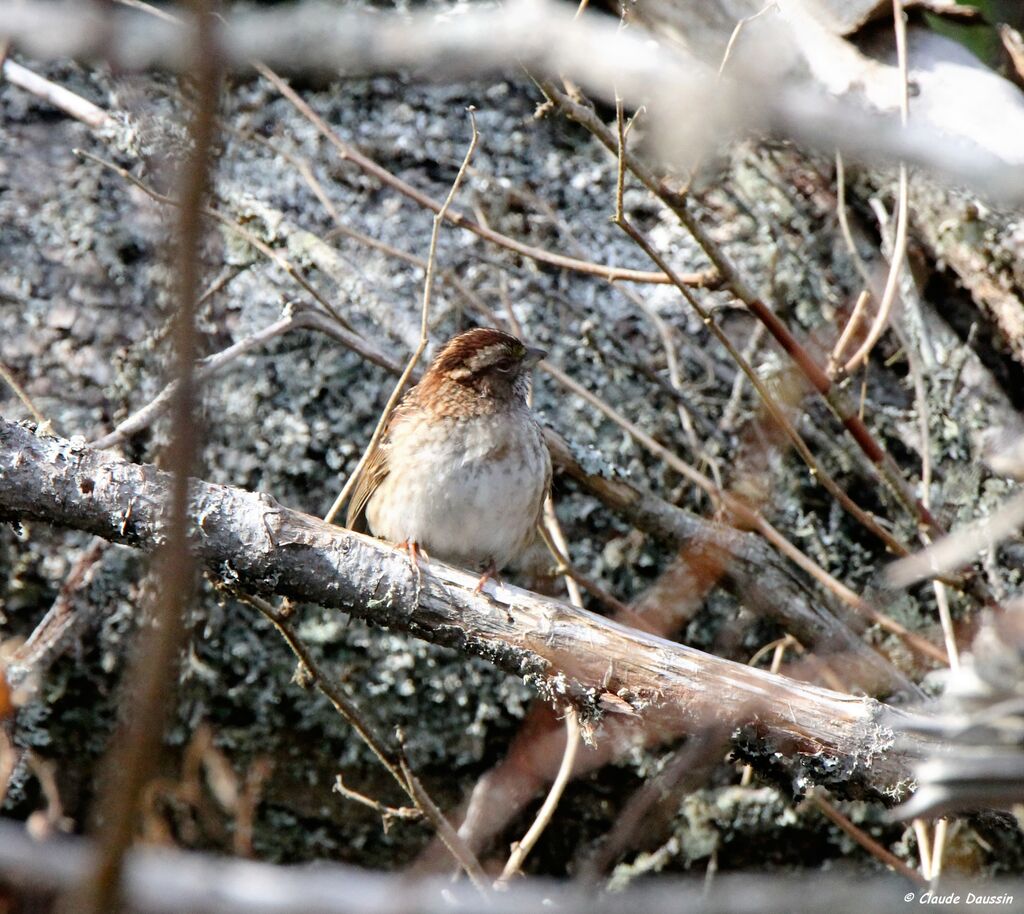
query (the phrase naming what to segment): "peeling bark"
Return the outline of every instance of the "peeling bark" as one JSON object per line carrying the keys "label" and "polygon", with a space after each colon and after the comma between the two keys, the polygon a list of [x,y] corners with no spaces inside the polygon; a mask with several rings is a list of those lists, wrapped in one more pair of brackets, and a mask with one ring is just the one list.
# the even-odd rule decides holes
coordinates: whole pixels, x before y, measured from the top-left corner
{"label": "peeling bark", "polygon": [[[844,782],[855,781],[883,794],[896,791],[920,745],[894,749],[892,730],[881,721],[885,706],[874,700],[834,692],[745,666],[634,630],[590,613],[514,587],[499,586],[493,596],[474,593],[474,576],[432,561],[417,576],[403,553],[382,543],[284,507],[267,495],[195,480],[191,492],[192,537],[197,556],[212,574],[246,590],[318,603],[489,660],[511,673],[530,677],[550,700],[572,700],[594,714],[604,692],[628,701],[648,725],[681,733],[722,721],[756,732],[769,751],[783,752],[800,774],[811,759],[815,770],[842,770]],[[38,436],[28,427],[5,422],[0,425],[0,515],[9,520],[34,519],[84,530],[107,539],[149,551],[164,542],[165,520],[161,513],[170,476],[151,466],[133,464],[66,439]]]}

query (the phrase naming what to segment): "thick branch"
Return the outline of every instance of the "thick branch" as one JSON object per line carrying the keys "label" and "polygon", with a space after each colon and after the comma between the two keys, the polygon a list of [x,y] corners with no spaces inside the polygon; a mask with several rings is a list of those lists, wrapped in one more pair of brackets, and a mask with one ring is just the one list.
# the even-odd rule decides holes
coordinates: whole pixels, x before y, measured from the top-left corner
{"label": "thick branch", "polygon": [[[879,722],[884,705],[870,699],[834,692],[735,663],[646,634],[554,600],[513,587],[499,586],[492,597],[474,592],[475,576],[432,561],[417,580],[404,552],[282,506],[269,496],[194,480],[191,495],[194,549],[213,574],[261,594],[274,594],[344,610],[375,625],[405,631],[429,641],[486,658],[509,672],[530,677],[546,696],[571,699],[585,709],[597,707],[601,695],[610,692],[631,703],[650,725],[684,733],[716,722],[745,727],[745,736],[787,757],[786,770],[851,779],[875,791],[890,792],[907,776],[910,762],[923,746],[912,741],[894,750],[891,730]],[[10,520],[35,519],[87,531],[119,543],[152,551],[164,538],[167,525],[162,513],[170,477],[152,466],[132,464],[70,440],[36,436],[30,428],[0,420],[0,516]]]}

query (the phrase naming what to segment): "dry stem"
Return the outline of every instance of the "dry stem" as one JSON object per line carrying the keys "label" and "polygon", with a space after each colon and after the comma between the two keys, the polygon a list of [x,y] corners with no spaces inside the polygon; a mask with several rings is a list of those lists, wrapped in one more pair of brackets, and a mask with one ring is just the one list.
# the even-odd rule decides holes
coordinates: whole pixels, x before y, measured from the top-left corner
{"label": "dry stem", "polygon": [[175,664],[185,633],[183,616],[194,589],[194,560],[188,537],[189,477],[199,447],[194,418],[196,387],[193,373],[197,336],[195,313],[200,277],[199,248],[201,241],[203,200],[207,193],[220,83],[220,65],[211,16],[203,0],[197,0],[194,7],[198,101],[189,129],[192,142],[191,161],[183,176],[177,237],[178,306],[174,321],[175,376],[177,384],[167,462],[174,472],[166,501],[169,517],[167,538],[160,555],[153,625],[142,628],[137,655],[126,677],[124,697],[130,700],[131,711],[126,731],[116,736],[105,760],[106,781],[101,788],[98,806],[102,813],[97,859],[74,902],[76,910],[105,914],[117,906],[123,857],[133,838],[141,795],[156,763],[168,702],[173,690]]}
{"label": "dry stem", "polygon": [[329,523],[333,521],[350,496],[361,475],[367,461],[376,448],[383,434],[392,411],[403,394],[405,387],[429,341],[429,316],[436,258],[436,250],[440,229],[450,205],[458,191],[479,139],[477,131],[474,109],[470,107],[469,114],[472,132],[471,140],[458,173],[444,202],[434,217],[427,261],[421,312],[420,337],[416,348],[406,365],[389,398],[368,444],[355,468],[324,518]]}

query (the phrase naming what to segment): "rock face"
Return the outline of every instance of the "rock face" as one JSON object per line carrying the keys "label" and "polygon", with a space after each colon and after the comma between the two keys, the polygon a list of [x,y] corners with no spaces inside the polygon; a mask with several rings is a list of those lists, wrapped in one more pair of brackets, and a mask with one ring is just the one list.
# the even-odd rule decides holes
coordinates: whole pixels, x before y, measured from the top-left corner
{"label": "rock face", "polygon": [[[35,68],[115,114],[117,126],[103,137],[7,84],[0,84],[0,359],[55,431],[93,441],[157,395],[167,379],[172,212],[113,172],[71,151],[78,147],[119,164],[171,194],[189,88],[159,77],[122,79],[68,65]],[[512,319],[573,378],[689,462],[709,464],[731,485],[742,472],[744,491],[809,556],[913,630],[932,631],[930,595],[882,595],[874,588],[889,557],[814,484],[801,460],[780,446],[749,386],[676,290],[666,285],[622,284],[542,265],[448,225],[441,231],[431,326],[435,342],[470,324]],[[293,655],[262,619],[204,584],[195,607],[158,789],[146,809],[147,835],[188,846],[232,849],[246,781],[263,771],[251,845],[259,857],[293,861],[328,856],[391,868],[411,858],[429,836],[419,825],[398,824],[383,833],[376,813],[330,792],[339,770],[347,786],[392,805],[405,800],[324,699],[292,685]],[[213,206],[280,255],[273,264],[241,235],[211,221],[204,251],[206,289],[199,321],[204,356],[218,352],[274,322],[289,299],[314,302],[283,266],[286,259],[355,330],[400,363],[415,343],[432,215],[340,158],[311,125],[263,79],[237,79],[224,92]],[[598,263],[651,271],[654,265],[608,220],[614,209],[616,163],[585,131],[556,117],[534,117],[540,97],[529,81],[432,86],[378,78],[300,87],[304,99],[349,143],[436,201],[444,198],[469,143],[468,105],[474,105],[481,141],[457,206],[477,221],[527,244]],[[956,203],[933,185],[915,182],[912,224],[919,249],[916,314],[929,330],[930,369],[924,379],[934,474],[932,504],[946,522],[983,513],[1011,488],[979,461],[986,430],[1011,424],[1020,402],[1020,342],[1012,323],[1020,298],[1019,217],[974,207],[949,230]],[[304,328],[243,354],[203,386],[201,477],[270,494],[291,507],[322,516],[359,458],[393,382],[390,376],[321,332]],[[503,753],[534,696],[528,686],[480,661],[311,606],[298,608],[297,632],[385,729],[401,728],[410,759],[438,803],[449,809]],[[757,289],[825,361],[862,282],[836,227],[833,165],[781,144],[736,143],[702,176],[697,197],[702,223]],[[145,561],[120,546],[103,550],[68,600],[84,620],[16,717],[15,742],[54,762],[65,813],[81,826],[90,814],[95,764],[115,723],[118,682],[150,583]],[[703,866],[712,850],[738,866],[804,862],[823,822],[789,814],[788,792],[765,787],[738,800],[733,789],[699,793],[667,821],[659,866]],[[825,468],[909,543],[915,525],[884,491],[823,406],[794,383],[790,365],[725,290],[699,293],[731,338],[792,407],[796,423]],[[644,595],[675,556],[565,479],[555,481],[558,509],[575,565],[626,603]],[[592,467],[618,474],[698,513],[709,513],[707,499],[553,377],[538,376],[534,406]],[[0,530],[0,614],[5,639],[29,636],[91,545],[87,537],[34,524]],[[655,747],[592,775],[569,792],[560,841],[536,854],[536,868],[564,875],[565,860],[606,830],[632,788],[659,766],[665,750]],[[901,342],[885,338],[864,387],[868,422],[914,479],[920,470],[920,425]],[[713,589],[674,632],[691,644],[742,661],[784,632],[750,600]],[[706,270],[706,260],[672,214],[633,184],[624,193],[627,215],[680,272]],[[847,200],[865,257],[878,239],[870,198],[889,206],[892,175],[854,173]],[[23,765],[12,779],[4,813],[25,817],[40,804],[37,782]],[[995,590],[1020,586],[1021,544],[1012,541],[986,571]],[[167,441],[162,418],[121,446],[134,461],[154,461]],[[867,634],[909,676],[923,671],[891,635]],[[988,367],[960,342],[974,314]],[[0,389],[0,411],[9,419],[28,415],[7,387]],[[964,290],[942,281],[942,268],[953,269]],[[837,843],[814,859],[848,851]]]}

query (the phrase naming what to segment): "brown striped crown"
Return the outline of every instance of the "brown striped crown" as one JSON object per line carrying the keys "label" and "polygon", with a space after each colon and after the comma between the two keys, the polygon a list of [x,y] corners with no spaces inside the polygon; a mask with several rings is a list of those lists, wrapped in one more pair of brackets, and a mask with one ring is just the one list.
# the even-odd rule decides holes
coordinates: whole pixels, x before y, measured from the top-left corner
{"label": "brown striped crown", "polygon": [[462,412],[473,414],[489,412],[516,402],[525,403],[529,385],[529,369],[547,353],[528,347],[514,336],[493,328],[476,328],[459,334],[448,341],[435,358],[428,371],[416,389],[417,398],[421,404],[436,413],[450,415]]}

